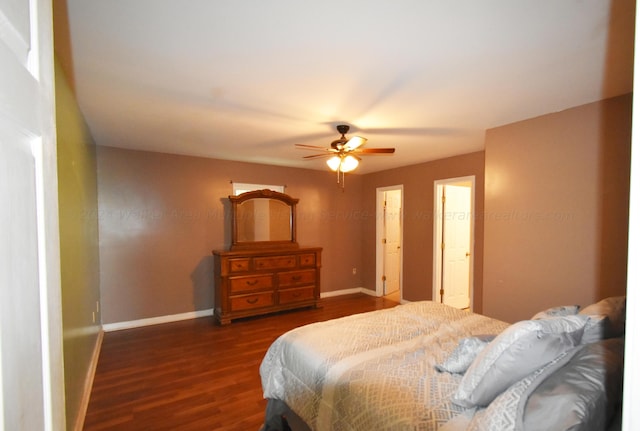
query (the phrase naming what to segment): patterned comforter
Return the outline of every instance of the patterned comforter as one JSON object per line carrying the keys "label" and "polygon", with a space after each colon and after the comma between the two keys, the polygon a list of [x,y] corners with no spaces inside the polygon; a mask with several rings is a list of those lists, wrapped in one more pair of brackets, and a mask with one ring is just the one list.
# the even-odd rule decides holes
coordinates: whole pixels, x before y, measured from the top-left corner
{"label": "patterned comforter", "polygon": [[434,366],[444,360],[454,349],[461,338],[477,335],[500,333],[508,324],[491,318],[428,301],[400,305],[392,309],[380,310],[312,324],[295,329],[279,337],[268,350],[260,369],[265,398],[283,401],[314,430],[437,430],[440,426],[464,410],[449,401],[458,385],[461,375],[437,372]]}

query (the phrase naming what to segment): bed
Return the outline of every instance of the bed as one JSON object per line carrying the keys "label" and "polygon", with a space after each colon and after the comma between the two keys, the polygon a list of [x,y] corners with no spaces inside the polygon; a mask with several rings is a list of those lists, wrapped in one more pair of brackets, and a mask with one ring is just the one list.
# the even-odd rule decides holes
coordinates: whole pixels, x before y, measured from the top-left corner
{"label": "bed", "polygon": [[299,327],[280,336],[269,348],[260,367],[264,396],[268,401],[263,430],[422,430],[426,431],[497,430],[605,429],[613,423],[621,402],[622,366],[624,343],[624,296],[606,299],[583,309],[576,306],[561,306],[542,311],[528,320],[511,324],[430,301],[422,301]]}

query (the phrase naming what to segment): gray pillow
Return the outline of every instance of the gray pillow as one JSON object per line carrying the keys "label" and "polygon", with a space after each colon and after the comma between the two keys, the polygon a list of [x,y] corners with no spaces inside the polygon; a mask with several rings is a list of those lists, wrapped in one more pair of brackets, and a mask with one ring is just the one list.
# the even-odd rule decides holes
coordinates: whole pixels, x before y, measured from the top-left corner
{"label": "gray pillow", "polygon": [[451,400],[456,404],[467,408],[487,406],[497,396],[514,383],[551,361],[580,342],[585,324],[588,319],[586,316],[574,315],[546,319],[521,321],[510,326],[500,334],[478,355],[464,375]]}
{"label": "gray pillow", "polygon": [[435,364],[435,369],[440,372],[458,373],[459,374],[465,372],[477,356],[495,337],[494,335],[489,335],[485,336],[479,336],[464,338],[460,340],[458,345],[448,357],[440,364]]}
{"label": "gray pillow", "polygon": [[602,339],[618,337],[622,336],[625,332],[626,310],[626,296],[619,296],[606,298],[594,304],[589,305],[580,311],[579,314],[589,316],[591,321],[585,328],[585,339],[582,343],[594,342]]}
{"label": "gray pillow", "polygon": [[588,315],[589,319],[586,324],[582,339],[580,344],[586,344],[595,342],[614,337],[617,331],[613,330],[609,317],[605,315]]}
{"label": "gray pillow", "polygon": [[466,411],[476,412],[464,431],[522,431],[522,420],[525,403],[529,396],[536,388],[542,382],[551,374],[565,365],[582,346],[578,346],[565,352],[541,368],[533,372],[511,386],[495,398],[486,409],[470,409]]}
{"label": "gray pillow", "polygon": [[525,404],[523,419],[523,430],[530,431],[573,430],[571,431],[604,430],[612,418],[621,399],[624,349],[624,341],[620,338],[613,338],[583,346],[571,359],[568,363],[545,379],[531,394]]}
{"label": "gray pillow", "polygon": [[571,315],[577,314],[579,309],[579,305],[569,305],[563,306],[553,307],[542,311],[534,315],[531,319],[532,320]]}

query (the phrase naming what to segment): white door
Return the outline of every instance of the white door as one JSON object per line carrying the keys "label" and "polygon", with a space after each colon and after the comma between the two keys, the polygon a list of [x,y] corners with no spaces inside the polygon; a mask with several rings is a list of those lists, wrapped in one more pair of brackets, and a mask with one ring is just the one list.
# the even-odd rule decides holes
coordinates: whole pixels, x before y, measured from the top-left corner
{"label": "white door", "polygon": [[471,212],[470,208],[471,198],[471,190],[467,186],[445,185],[444,191],[443,244],[442,248],[443,256],[443,272],[442,276],[443,296],[443,303],[462,309],[469,307],[470,300],[469,296],[470,280],[470,254]]}
{"label": "white door", "polygon": [[470,308],[473,294],[473,256],[470,252],[473,248],[473,217],[475,180],[473,176],[434,181],[434,224],[433,259],[433,286],[432,297],[434,301],[441,302],[461,309]]}
{"label": "white door", "polygon": [[382,296],[394,291],[390,289],[402,290],[402,205],[403,185],[394,185],[392,186],[380,187],[376,189],[376,286],[376,296]]}
{"label": "white door", "polygon": [[384,294],[387,295],[400,289],[400,266],[401,234],[401,190],[391,190],[385,192],[384,217],[384,228],[385,234],[383,243],[384,247]]}
{"label": "white door", "polygon": [[54,88],[51,2],[42,0],[0,0],[0,381],[0,430],[65,430],[61,330],[58,208],[54,101]]}

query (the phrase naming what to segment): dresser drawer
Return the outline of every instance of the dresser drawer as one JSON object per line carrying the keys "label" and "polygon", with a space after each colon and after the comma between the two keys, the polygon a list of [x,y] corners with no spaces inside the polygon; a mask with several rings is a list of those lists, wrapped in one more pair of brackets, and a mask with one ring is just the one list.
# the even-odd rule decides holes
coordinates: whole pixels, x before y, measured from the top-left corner
{"label": "dresser drawer", "polygon": [[300,266],[312,266],[312,267],[316,265],[316,256],[313,252],[308,254],[302,254],[299,256],[300,262]]}
{"label": "dresser drawer", "polygon": [[257,308],[268,307],[274,305],[274,298],[272,292],[266,292],[253,294],[248,295],[236,296],[230,298],[231,306],[231,311],[239,311],[252,309]]}
{"label": "dresser drawer", "polygon": [[265,275],[259,275],[235,277],[231,277],[229,280],[230,284],[230,294],[260,290],[272,289],[273,285],[273,277],[270,273]]}
{"label": "dresser drawer", "polygon": [[283,272],[278,274],[278,285],[281,287],[302,285],[303,284],[311,284],[315,283],[316,279],[316,270],[314,269],[312,270],[307,270],[295,271]]}
{"label": "dresser drawer", "polygon": [[311,300],[315,300],[314,293],[315,288],[312,286],[305,287],[280,290],[279,293],[279,304],[288,304],[302,301]]}
{"label": "dresser drawer", "polygon": [[239,258],[235,259],[230,259],[228,260],[229,266],[229,272],[247,272],[249,271],[250,263],[250,259],[248,258]]}
{"label": "dresser drawer", "polygon": [[280,256],[258,257],[254,258],[254,265],[256,270],[265,270],[278,269],[295,268],[297,264],[295,255],[290,255],[288,256]]}

